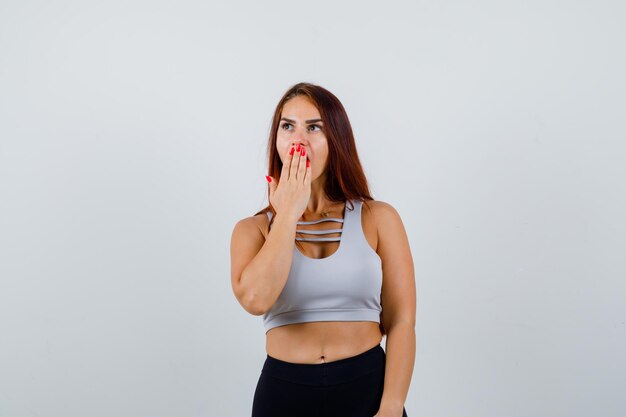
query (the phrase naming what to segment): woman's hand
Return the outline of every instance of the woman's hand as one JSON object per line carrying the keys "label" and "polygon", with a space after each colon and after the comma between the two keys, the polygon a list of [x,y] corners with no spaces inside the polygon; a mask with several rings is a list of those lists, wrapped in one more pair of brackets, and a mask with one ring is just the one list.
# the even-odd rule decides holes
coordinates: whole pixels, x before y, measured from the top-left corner
{"label": "woman's hand", "polygon": [[305,210],[309,200],[311,192],[311,171],[310,162],[303,148],[298,151],[292,146],[287,154],[283,159],[283,164],[279,184],[270,176],[269,189],[269,201],[278,215],[280,213],[293,218],[297,221],[301,217]]}
{"label": "woman's hand", "polygon": [[404,411],[404,406],[398,409],[386,408],[380,408],[377,413],[372,417],[402,417],[405,415]]}

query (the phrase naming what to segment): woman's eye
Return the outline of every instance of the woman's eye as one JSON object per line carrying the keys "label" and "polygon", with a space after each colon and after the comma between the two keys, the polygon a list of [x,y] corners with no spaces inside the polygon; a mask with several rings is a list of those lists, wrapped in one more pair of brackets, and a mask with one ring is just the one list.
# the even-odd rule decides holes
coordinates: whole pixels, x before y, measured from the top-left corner
{"label": "woman's eye", "polygon": [[[320,125],[311,125],[307,127],[312,130],[310,131],[321,131],[322,129]],[[281,128],[285,130],[290,130],[289,126],[290,127],[292,126],[291,123],[284,123],[280,125]],[[317,128],[317,130],[316,130],[313,128]]]}

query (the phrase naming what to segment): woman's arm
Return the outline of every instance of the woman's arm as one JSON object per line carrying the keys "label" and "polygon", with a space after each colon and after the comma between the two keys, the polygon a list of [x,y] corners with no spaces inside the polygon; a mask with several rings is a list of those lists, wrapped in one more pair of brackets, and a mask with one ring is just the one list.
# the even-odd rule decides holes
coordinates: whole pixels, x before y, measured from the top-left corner
{"label": "woman's arm", "polygon": [[384,388],[380,408],[388,410],[395,415],[400,416],[407,396],[415,361],[416,285],[415,284],[414,267],[408,239],[401,218],[397,212],[391,205],[378,201],[374,213],[376,219],[378,234],[378,243],[377,252],[381,258],[383,271],[382,306],[382,323],[387,332],[386,349],[386,366],[384,382]]}
{"label": "woman's arm", "polygon": [[254,218],[243,219],[236,224],[231,237],[231,282],[235,295],[244,309],[254,315],[262,315],[274,304],[285,286],[291,265],[297,224],[298,219],[278,213],[275,217],[268,235],[265,239]]}

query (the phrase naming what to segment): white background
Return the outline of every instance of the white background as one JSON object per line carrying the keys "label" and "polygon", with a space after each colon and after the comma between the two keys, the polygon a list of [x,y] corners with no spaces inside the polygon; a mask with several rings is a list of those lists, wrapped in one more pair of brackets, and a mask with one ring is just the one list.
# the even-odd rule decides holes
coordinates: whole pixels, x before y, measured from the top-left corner
{"label": "white background", "polygon": [[358,150],[375,199],[386,201],[400,212],[409,236],[415,265],[417,292],[416,361],[406,406],[409,417],[616,417],[625,413],[626,289],[625,94],[626,8],[621,1],[497,1],[333,2],[81,1],[0,1],[0,417],[218,417],[247,417],[266,351],[262,320],[245,312],[232,294],[228,248],[234,223],[266,206],[266,148],[272,112],[287,87],[304,80],[324,86],[341,99],[353,124]]}

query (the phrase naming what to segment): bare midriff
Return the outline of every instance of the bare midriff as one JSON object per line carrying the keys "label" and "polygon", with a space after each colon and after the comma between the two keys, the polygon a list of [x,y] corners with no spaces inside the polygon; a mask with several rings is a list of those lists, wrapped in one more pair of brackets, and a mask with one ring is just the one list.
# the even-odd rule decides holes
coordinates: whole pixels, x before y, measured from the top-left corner
{"label": "bare midriff", "polygon": [[355,356],[368,350],[381,343],[382,337],[379,324],[375,322],[360,321],[315,322],[300,323],[281,326],[270,329],[266,334],[266,351],[269,356],[284,361],[292,363],[315,364],[326,363]]}

